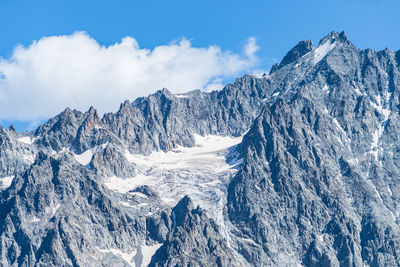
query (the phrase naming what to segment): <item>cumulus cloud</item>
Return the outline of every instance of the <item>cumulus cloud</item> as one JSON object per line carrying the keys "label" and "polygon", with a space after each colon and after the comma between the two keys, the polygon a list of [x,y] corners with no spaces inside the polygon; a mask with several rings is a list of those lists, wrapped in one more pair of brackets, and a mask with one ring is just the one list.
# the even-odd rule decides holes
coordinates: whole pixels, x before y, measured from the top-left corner
{"label": "cumulus cloud", "polygon": [[103,46],[84,32],[77,32],[71,35],[45,37],[26,47],[18,46],[9,59],[0,58],[0,119],[17,120],[35,120],[52,116],[63,110],[67,106],[81,110],[86,110],[90,105],[94,106],[102,113],[116,110],[121,102],[125,99],[132,100],[140,96],[144,96],[164,87],[175,93],[179,93],[200,88],[205,90],[220,89],[224,79],[230,78],[242,72],[251,70],[256,64],[258,59],[255,54],[258,49],[255,38],[249,38],[243,48],[243,53],[237,54],[227,51],[223,51],[219,46],[199,47],[193,47],[190,41],[185,39],[165,45],[158,46],[151,50],[140,47],[137,41],[131,37],[125,37],[118,43],[108,46]]}

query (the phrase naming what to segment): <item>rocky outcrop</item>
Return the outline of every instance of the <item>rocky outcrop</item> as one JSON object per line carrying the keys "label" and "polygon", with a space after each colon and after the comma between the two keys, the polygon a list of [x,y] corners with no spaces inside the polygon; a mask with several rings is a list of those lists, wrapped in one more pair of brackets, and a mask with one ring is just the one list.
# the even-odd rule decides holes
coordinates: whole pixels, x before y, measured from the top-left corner
{"label": "rocky outcrop", "polygon": [[235,261],[232,253],[228,247],[226,242],[220,234],[217,226],[214,221],[210,220],[205,213],[200,207],[194,208],[190,198],[186,196],[172,209],[171,216],[172,228],[167,237],[165,242],[155,253],[149,266],[241,266]]}
{"label": "rocky outcrop", "polygon": [[[176,96],[164,88],[152,95],[123,103],[118,111],[100,117],[93,107],[84,113],[67,109],[32,132],[19,133],[12,129],[0,129],[0,179],[8,184],[0,183],[0,261],[3,266],[15,265],[112,266],[117,265],[188,266],[397,266],[400,262],[399,191],[400,163],[400,67],[399,52],[366,50],[360,50],[351,43],[343,33],[331,32],[314,48],[311,41],[302,41],[292,49],[270,74],[259,77],[247,75],[226,86],[223,90],[206,93],[199,90]],[[240,136],[247,131],[240,145],[230,149],[226,159],[240,169],[232,179],[227,174],[221,184],[218,174],[212,181],[213,173],[190,170],[180,173],[172,161],[160,161],[163,166],[156,166],[145,161],[153,158],[145,156],[155,151],[175,151],[170,154],[154,154],[165,157],[182,153],[182,148],[195,146],[195,135]],[[188,197],[173,199],[158,194],[170,189],[181,190],[191,177],[196,177],[195,190],[188,191],[200,200],[198,190],[204,190],[219,208],[211,219],[201,207],[195,208]],[[166,183],[173,184],[176,174],[181,184],[156,191]],[[218,185],[218,193],[209,190]],[[208,151],[195,157],[211,155]],[[208,176],[205,181],[199,175]]]}
{"label": "rocky outcrop", "polygon": [[393,53],[389,50],[377,52],[370,50],[360,51],[351,44],[343,34],[331,33],[321,41],[319,46],[309,55],[293,64],[310,66],[303,72],[289,73],[291,65],[273,75],[292,75],[292,82],[285,86],[287,90],[280,98],[271,98],[244,138],[240,148],[245,162],[242,169],[232,181],[229,188],[228,205],[230,219],[241,232],[240,236],[254,241],[258,245],[250,248],[244,244],[242,253],[250,264],[259,265],[348,266],[361,266],[365,263],[371,266],[395,266],[399,264],[399,209],[397,196],[399,171],[397,145],[399,111],[398,111],[400,72]]}
{"label": "rocky outcrop", "polygon": [[310,40],[303,40],[305,41],[301,41],[287,53],[280,63],[278,65],[277,63],[273,65],[270,71],[270,74],[280,69],[284,66],[289,64],[297,60],[314,49],[314,45],[312,41]]}
{"label": "rocky outcrop", "polygon": [[[57,157],[52,157],[40,152],[37,157],[34,164],[21,176],[17,176],[12,186],[2,192],[0,206],[0,232],[1,240],[0,253],[2,266],[31,266],[35,265],[82,266],[96,266],[107,263],[109,256],[106,250],[115,249],[124,252],[134,251],[141,236],[145,236],[146,230],[145,218],[137,218],[122,208],[110,193],[99,183],[88,169],[76,163],[71,154],[66,153]],[[115,256],[112,263],[123,266],[129,263]]]}

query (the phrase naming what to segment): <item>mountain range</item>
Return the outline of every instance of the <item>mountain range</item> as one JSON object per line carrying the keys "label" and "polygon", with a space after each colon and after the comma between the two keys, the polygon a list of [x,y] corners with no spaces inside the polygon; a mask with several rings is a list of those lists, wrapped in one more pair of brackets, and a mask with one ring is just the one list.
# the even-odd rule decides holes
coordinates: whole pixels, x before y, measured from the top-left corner
{"label": "mountain range", "polygon": [[269,73],[262,76],[246,75],[219,91],[207,92],[198,90],[176,95],[164,88],[149,96],[123,102],[117,112],[99,115],[94,107],[83,113],[68,108],[33,131],[19,133],[12,127],[0,129],[0,265],[5,266],[400,266],[400,141],[400,51],[359,49],[350,42],[344,32],[331,32],[315,46],[312,41],[301,41],[289,51],[279,64],[275,64]]}

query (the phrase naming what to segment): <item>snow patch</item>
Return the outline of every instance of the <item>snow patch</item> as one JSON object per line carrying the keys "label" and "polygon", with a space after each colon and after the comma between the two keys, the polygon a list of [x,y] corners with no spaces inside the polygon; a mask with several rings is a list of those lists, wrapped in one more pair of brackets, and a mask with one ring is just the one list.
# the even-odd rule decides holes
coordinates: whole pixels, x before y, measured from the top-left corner
{"label": "snow patch", "polygon": [[[391,111],[389,108],[383,108],[383,106],[389,107],[389,105],[388,101],[390,100],[391,94],[392,93],[387,93],[385,101],[387,102],[383,103],[383,102],[379,94],[376,98],[376,100],[377,104],[371,101],[371,105],[381,114],[382,114],[384,118],[383,120],[379,122],[378,127],[374,132],[372,136],[372,140],[370,150],[368,153],[372,154],[375,158],[377,162],[378,160],[379,145],[378,143],[384,132],[385,127],[388,121]],[[380,165],[382,165],[381,161],[380,163],[379,161]]]}
{"label": "snow patch", "polygon": [[33,138],[29,136],[26,136],[19,138],[16,140],[22,143],[29,144],[29,145],[34,143],[34,142],[36,138]]}
{"label": "snow patch", "polygon": [[74,156],[77,162],[85,166],[89,164],[92,158],[93,154],[94,154],[93,149],[90,149],[78,155],[76,153]]}
{"label": "snow patch", "polygon": [[87,166],[90,162],[93,156],[93,154],[104,149],[108,144],[108,143],[86,150],[85,152],[84,152],[80,154],[75,154],[74,152],[74,156],[76,160],[76,161],[82,165]]}
{"label": "snow patch", "polygon": [[123,201],[120,201],[120,204],[127,207],[133,207],[133,205],[131,203]]}
{"label": "snow patch", "polygon": [[35,223],[40,222],[40,219],[34,216],[30,222],[31,223]]}
{"label": "snow patch", "polygon": [[11,186],[13,180],[15,176],[6,176],[8,177],[4,177],[0,178],[0,188],[2,189],[6,189]]}
{"label": "snow patch", "polygon": [[325,42],[325,43],[319,46],[314,50],[313,59],[313,64],[317,64],[320,61],[336,46],[336,42],[331,43],[329,42]]}
{"label": "snow patch", "polygon": [[187,98],[190,97],[186,94],[176,94],[175,97],[180,98]]}
{"label": "snow patch", "polygon": [[387,191],[388,191],[390,196],[394,195],[393,194],[391,189],[389,185],[387,185]]}
{"label": "snow patch", "polygon": [[118,257],[122,258],[124,260],[132,266],[136,266],[136,265],[133,260],[134,257],[136,253],[136,250],[131,251],[127,252],[123,252],[122,250],[112,248],[108,249],[103,249],[97,248],[100,252],[105,253],[109,253],[113,254]]}
{"label": "snow patch", "polygon": [[115,177],[115,176],[107,178],[105,183],[103,184],[109,189],[115,191],[122,194],[128,193],[131,190],[141,185],[156,185],[157,183],[158,178],[143,174],[144,173],[138,173],[135,177],[129,178],[123,178]]}
{"label": "snow patch", "polygon": [[156,245],[148,246],[142,246],[141,249],[143,257],[143,258],[141,266],[148,266],[148,265],[150,262],[152,257],[155,253],[162,245],[163,244],[154,244]]}
{"label": "snow patch", "polygon": [[60,204],[57,204],[57,205],[53,207],[52,212],[52,217],[55,215],[60,206]]}
{"label": "snow patch", "polygon": [[341,126],[335,117],[334,119],[333,117],[333,121],[337,129],[339,129],[341,133],[340,137],[338,137],[338,141],[343,145],[344,145],[343,142],[347,143],[349,150],[351,150],[350,144],[351,142],[351,140],[345,131]]}
{"label": "snow patch", "polygon": [[274,92],[272,96],[275,97],[280,95],[280,92],[275,92],[275,94]]}
{"label": "snow patch", "polygon": [[389,92],[389,90],[386,94],[386,101],[388,107],[389,105],[389,103],[392,96],[393,92]]}
{"label": "snow patch", "polygon": [[354,90],[357,95],[363,95],[363,94],[358,87],[355,87]]}
{"label": "snow patch", "polygon": [[31,154],[33,155],[23,155],[23,157],[22,157],[25,162],[29,164],[33,164],[35,160],[35,155]]}

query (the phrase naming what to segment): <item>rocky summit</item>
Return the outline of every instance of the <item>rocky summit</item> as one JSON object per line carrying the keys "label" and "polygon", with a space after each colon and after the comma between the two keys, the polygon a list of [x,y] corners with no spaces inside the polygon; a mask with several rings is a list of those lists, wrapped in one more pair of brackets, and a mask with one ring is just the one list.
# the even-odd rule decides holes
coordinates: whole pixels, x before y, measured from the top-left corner
{"label": "rocky summit", "polygon": [[245,75],[221,90],[208,93],[198,90],[176,95],[163,88],[152,95],[123,103],[117,112],[100,116],[93,106],[86,112],[67,109],[32,132],[17,132],[14,127],[0,128],[0,266],[400,266],[400,51],[359,49],[348,40],[344,32],[331,32],[315,47],[312,41],[300,41],[268,74],[261,77]]}

